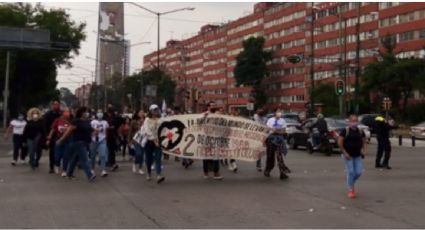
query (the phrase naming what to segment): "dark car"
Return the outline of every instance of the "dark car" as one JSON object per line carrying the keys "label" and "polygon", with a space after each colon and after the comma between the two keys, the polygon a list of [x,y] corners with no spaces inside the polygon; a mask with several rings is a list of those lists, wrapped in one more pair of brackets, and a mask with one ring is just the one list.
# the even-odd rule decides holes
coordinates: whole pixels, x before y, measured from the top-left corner
{"label": "dark car", "polygon": [[359,116],[358,119],[361,124],[368,126],[371,133],[372,134],[376,134],[376,122],[375,120],[377,116],[380,116],[377,114],[363,114]]}
{"label": "dark car", "polygon": [[[288,143],[291,149],[296,149],[300,146],[305,147],[308,149],[312,149],[312,142],[311,138],[313,130],[311,128],[317,120],[317,118],[310,118],[305,121],[301,126],[297,127],[297,131],[290,134],[288,134]],[[332,149],[330,150],[338,149],[337,140],[340,132],[348,126],[348,124],[344,119],[325,118],[326,124],[327,122],[328,132],[326,135],[328,142]]]}

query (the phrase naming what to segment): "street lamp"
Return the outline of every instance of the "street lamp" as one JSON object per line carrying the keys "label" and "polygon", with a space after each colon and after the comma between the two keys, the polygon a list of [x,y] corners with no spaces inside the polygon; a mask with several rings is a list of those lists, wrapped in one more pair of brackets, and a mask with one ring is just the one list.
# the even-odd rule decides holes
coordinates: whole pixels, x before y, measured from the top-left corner
{"label": "street lamp", "polygon": [[157,67],[159,70],[160,60],[160,16],[168,14],[177,12],[182,11],[189,10],[187,11],[192,11],[196,8],[191,7],[187,7],[173,10],[164,12],[156,12],[149,9],[133,2],[129,2],[129,4],[131,4],[144,10],[157,16]]}

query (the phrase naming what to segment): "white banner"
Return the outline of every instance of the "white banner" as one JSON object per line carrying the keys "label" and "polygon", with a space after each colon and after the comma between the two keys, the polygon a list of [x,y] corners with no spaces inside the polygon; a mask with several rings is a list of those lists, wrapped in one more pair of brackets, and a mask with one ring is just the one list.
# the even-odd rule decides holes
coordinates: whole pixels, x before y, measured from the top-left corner
{"label": "white banner", "polygon": [[250,120],[244,118],[214,114],[210,114],[206,116],[203,114],[192,114],[190,115],[177,115],[164,118],[159,128],[158,135],[164,153],[180,157],[195,159],[233,159],[247,161],[255,161],[261,158],[265,153],[265,147],[264,142],[268,135],[269,128]]}

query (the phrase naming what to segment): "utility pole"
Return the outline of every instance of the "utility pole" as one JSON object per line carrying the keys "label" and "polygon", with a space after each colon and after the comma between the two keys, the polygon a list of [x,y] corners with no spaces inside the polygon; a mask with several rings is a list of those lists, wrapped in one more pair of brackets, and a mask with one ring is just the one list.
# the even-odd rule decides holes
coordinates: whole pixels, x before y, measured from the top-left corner
{"label": "utility pole", "polygon": [[359,84],[360,70],[360,55],[359,57],[360,51],[360,35],[359,37],[360,29],[360,10],[361,4],[359,1],[358,5],[357,12],[356,35],[356,63],[355,82],[355,86],[354,105],[355,103],[354,113],[357,114],[359,113],[359,92],[360,88]]}
{"label": "utility pole", "polygon": [[3,114],[3,128],[6,129],[7,125],[8,106],[9,91],[9,87],[10,63],[10,52],[8,49],[6,56],[6,64],[5,87],[4,91]]}

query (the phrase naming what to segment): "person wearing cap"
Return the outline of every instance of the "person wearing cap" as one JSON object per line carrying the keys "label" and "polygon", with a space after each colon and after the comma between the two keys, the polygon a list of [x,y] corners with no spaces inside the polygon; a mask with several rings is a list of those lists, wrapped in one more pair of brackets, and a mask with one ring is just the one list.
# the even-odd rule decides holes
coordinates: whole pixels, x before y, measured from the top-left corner
{"label": "person wearing cap", "polygon": [[[375,118],[376,124],[376,136],[378,144],[375,165],[376,168],[380,168],[391,169],[389,165],[389,161],[391,156],[391,144],[389,139],[390,135],[391,129],[393,129],[395,126],[386,121],[386,119],[382,116],[378,116]],[[382,160],[383,157],[383,162]]]}
{"label": "person wearing cap", "polygon": [[270,177],[270,171],[274,168],[275,164],[275,154],[277,160],[280,173],[280,179],[284,180],[288,178],[287,174],[285,174],[290,172],[289,168],[285,164],[282,155],[287,155],[287,149],[284,136],[286,131],[287,126],[285,121],[282,117],[282,114],[280,110],[276,110],[275,116],[268,119],[267,124],[268,127],[273,128],[271,133],[266,140],[266,154],[267,152],[266,167],[264,172],[264,176]]}
{"label": "person wearing cap", "polygon": [[52,136],[50,136],[50,140],[47,140],[47,137],[49,134],[54,121],[61,116],[60,103],[59,101],[53,101],[51,105],[51,110],[50,110],[45,114],[44,115],[42,119],[43,120],[43,124],[44,130],[42,143],[48,143],[47,147],[49,151],[49,173],[53,173],[54,172],[55,160],[55,143],[57,139],[56,133]]}
{"label": "person wearing cap", "polygon": [[157,183],[163,182],[166,178],[161,174],[162,166],[162,152],[158,136],[158,132],[160,124],[160,120],[161,114],[158,105],[153,104],[149,107],[149,111],[141,129],[141,135],[144,136],[141,145],[145,148],[145,152],[147,168],[147,180],[150,181],[151,179],[152,164],[155,162],[155,168],[157,176]]}

